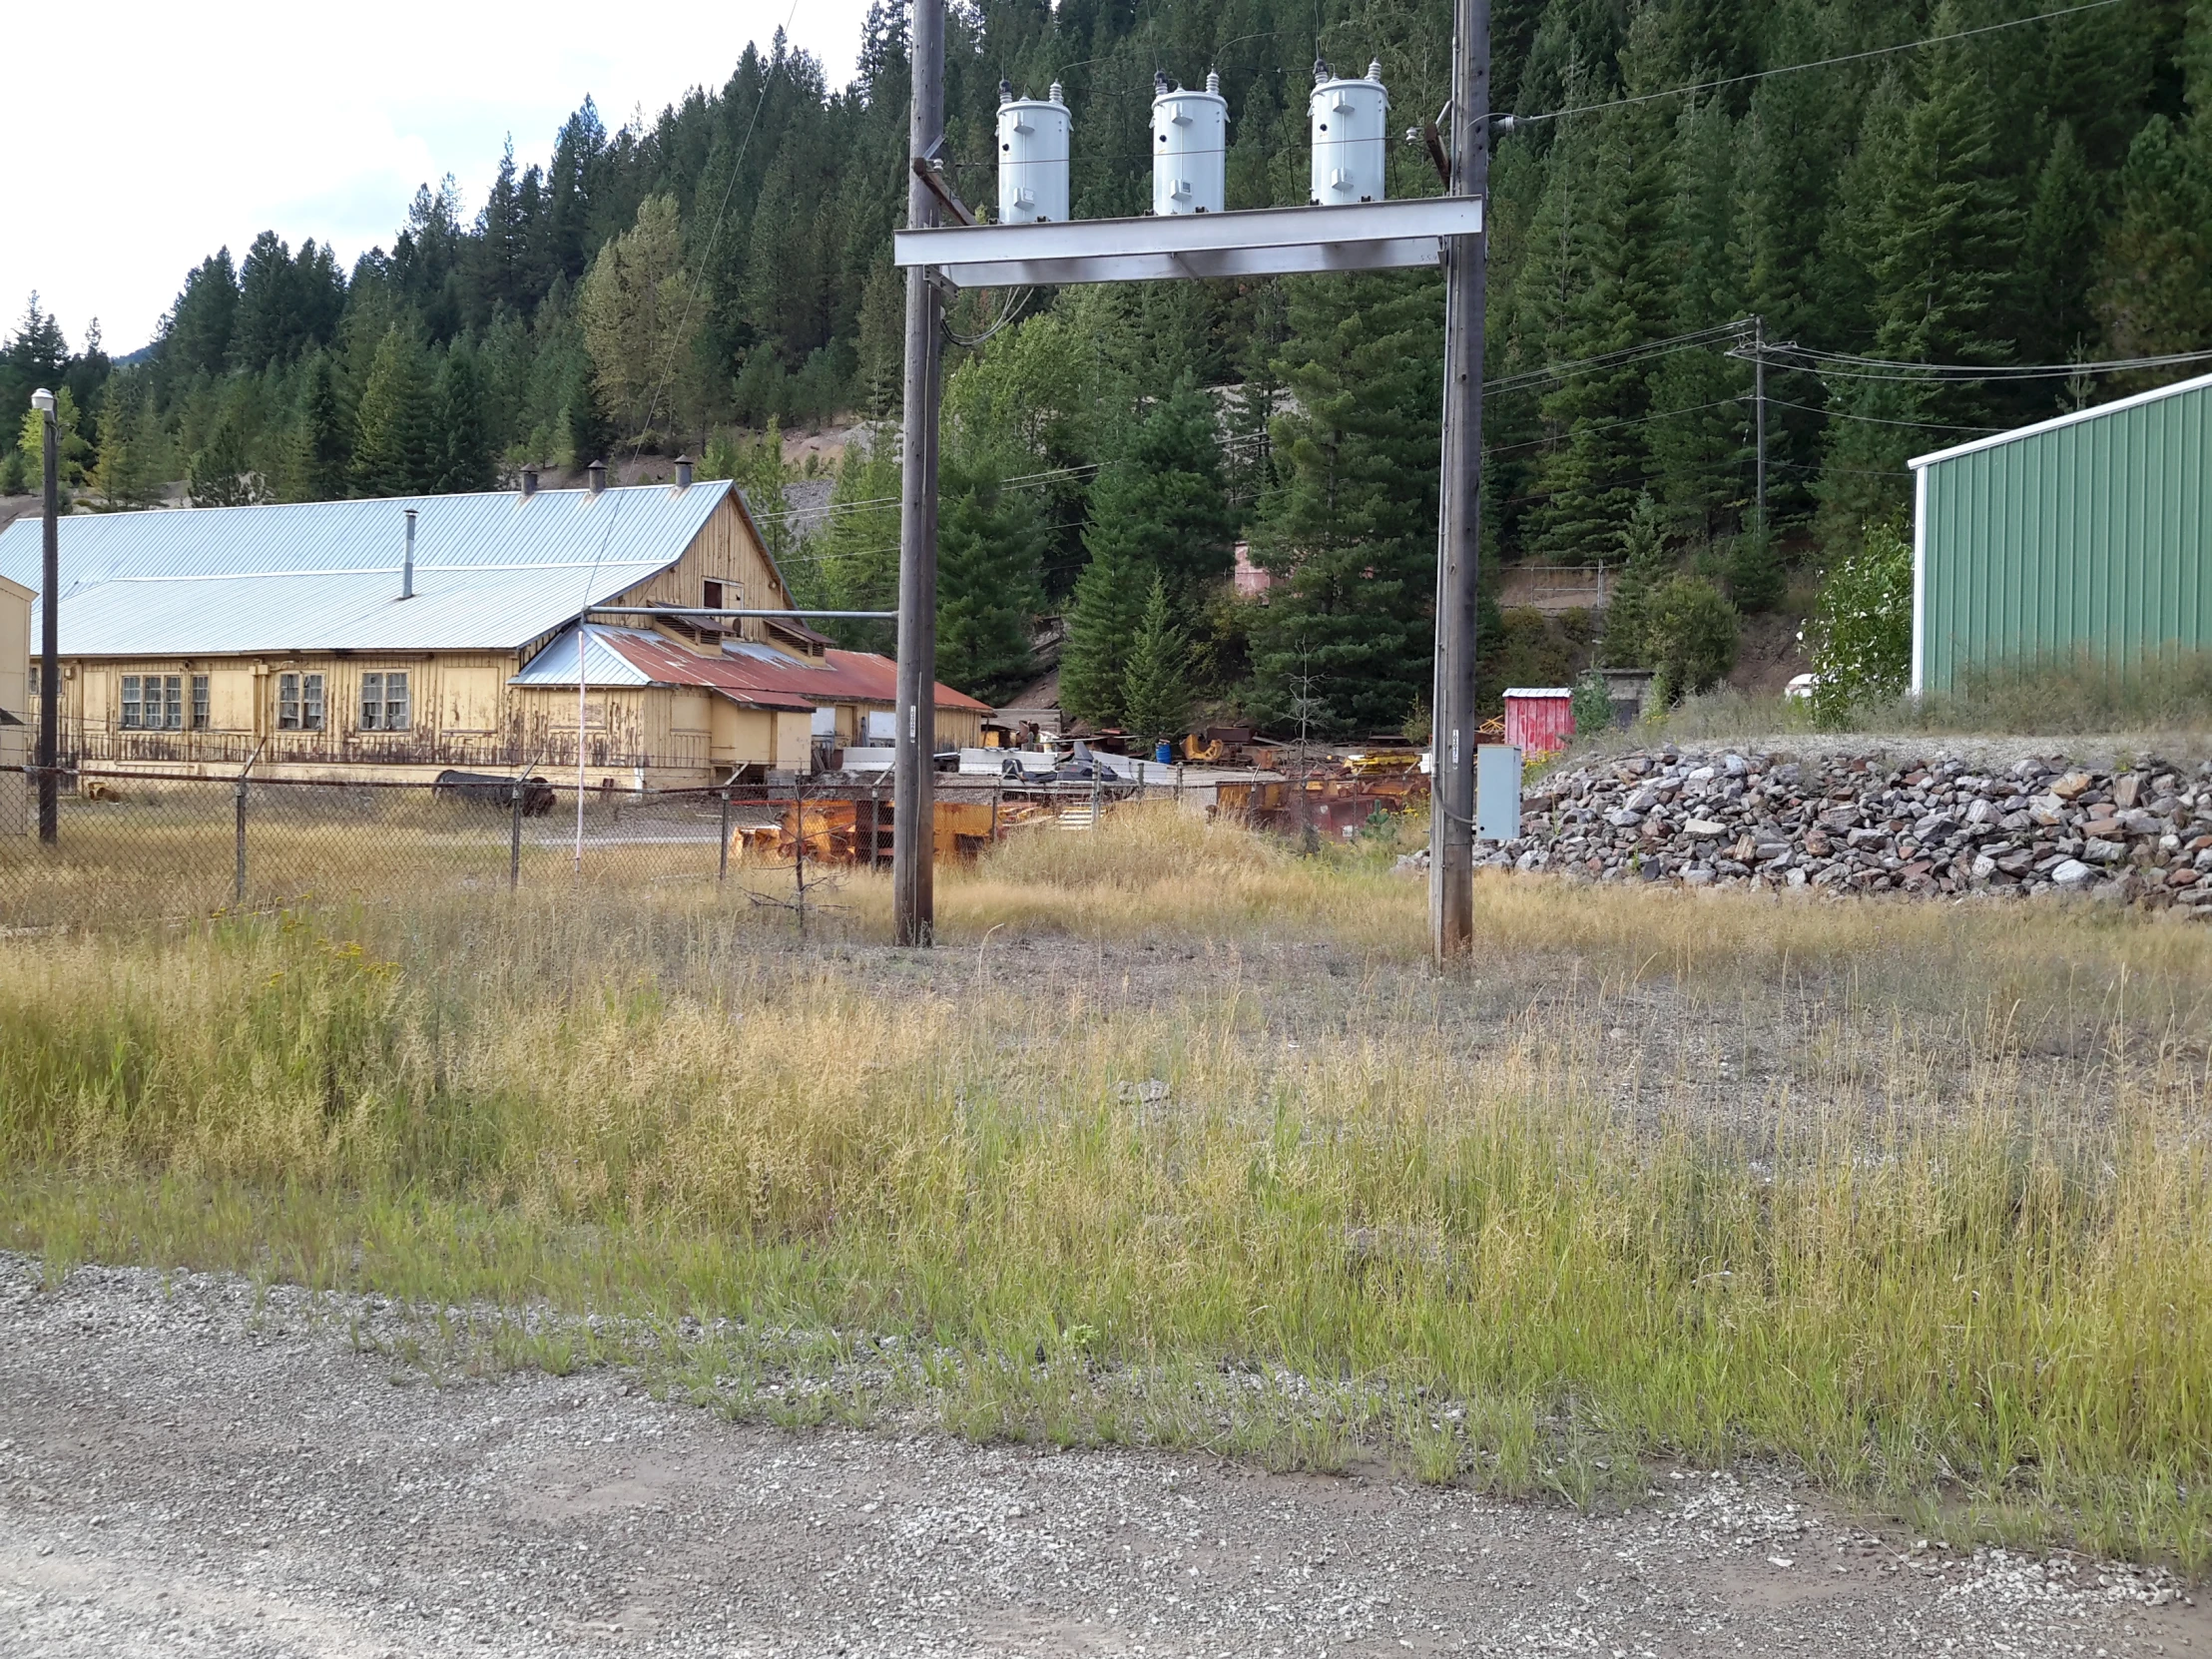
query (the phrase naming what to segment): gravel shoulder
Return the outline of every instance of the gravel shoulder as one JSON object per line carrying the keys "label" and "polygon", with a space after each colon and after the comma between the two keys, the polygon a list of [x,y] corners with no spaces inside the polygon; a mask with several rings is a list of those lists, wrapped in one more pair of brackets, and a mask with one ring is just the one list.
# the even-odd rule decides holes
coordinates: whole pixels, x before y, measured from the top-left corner
{"label": "gravel shoulder", "polygon": [[346,1304],[225,1277],[83,1267],[48,1289],[34,1260],[0,1254],[0,1653],[75,1656],[537,1654],[2142,1654],[2212,1652],[2212,1617],[2159,1573],[1986,1552],[1964,1560],[1863,1529],[1778,1476],[1669,1476],[1631,1513],[1600,1517],[1395,1483],[1382,1470],[1341,1478],[1275,1476],[1205,1458],[973,1445],[934,1432],[775,1431],[650,1397],[617,1371],[442,1382],[351,1342]]}

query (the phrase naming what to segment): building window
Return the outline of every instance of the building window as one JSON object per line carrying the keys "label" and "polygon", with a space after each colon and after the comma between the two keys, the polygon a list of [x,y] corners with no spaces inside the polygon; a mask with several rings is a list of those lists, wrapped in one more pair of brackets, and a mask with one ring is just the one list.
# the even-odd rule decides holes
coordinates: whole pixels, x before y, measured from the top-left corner
{"label": "building window", "polygon": [[120,725],[123,730],[177,731],[183,729],[183,677],[175,675],[122,676],[122,701]]}
{"label": "building window", "polygon": [[210,675],[197,673],[191,677],[191,728],[196,731],[206,731],[211,723]]}
{"label": "building window", "polygon": [[324,730],[324,675],[317,673],[285,673],[278,676],[278,729],[282,731],[303,731],[318,732]]}
{"label": "building window", "polygon": [[34,698],[42,696],[42,662],[34,657],[29,666],[28,695]]}
{"label": "building window", "polygon": [[366,672],[361,677],[360,731],[405,731],[411,726],[407,672],[402,671]]}
{"label": "building window", "polygon": [[706,581],[703,587],[703,607],[710,610],[718,610],[724,606],[724,585],[718,581]]}

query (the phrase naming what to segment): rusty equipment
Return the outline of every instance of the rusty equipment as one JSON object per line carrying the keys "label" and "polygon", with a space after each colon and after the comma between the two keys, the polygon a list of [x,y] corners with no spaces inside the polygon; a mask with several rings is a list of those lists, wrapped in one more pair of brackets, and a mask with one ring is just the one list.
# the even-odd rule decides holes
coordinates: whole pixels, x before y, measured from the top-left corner
{"label": "rusty equipment", "polygon": [[[732,830],[729,848],[732,861],[757,865],[789,866],[797,861],[803,843],[807,862],[850,866],[888,865],[895,839],[891,802],[871,800],[825,800],[784,804],[778,824],[739,826]],[[994,807],[992,801],[939,800],[934,803],[934,858],[939,862],[975,856],[994,839]]]}

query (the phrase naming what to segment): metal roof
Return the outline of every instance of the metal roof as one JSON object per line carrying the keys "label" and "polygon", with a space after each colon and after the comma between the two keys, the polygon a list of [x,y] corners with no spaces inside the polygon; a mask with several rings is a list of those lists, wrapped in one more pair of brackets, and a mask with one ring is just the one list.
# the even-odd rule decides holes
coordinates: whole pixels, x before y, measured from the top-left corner
{"label": "metal roof", "polygon": [[[60,520],[60,643],[66,656],[201,656],[284,651],[518,649],[676,562],[734,487],[725,479],[679,488],[660,485],[475,494],[71,516]],[[39,520],[24,517],[0,531],[0,575],[37,587],[41,565]],[[406,508],[417,510],[413,598],[399,599]]]}
{"label": "metal roof", "polygon": [[[585,629],[584,668],[588,686],[618,688],[659,684],[697,686],[715,690],[751,706],[796,709],[840,703],[895,703],[895,664],[880,655],[831,649],[819,662],[789,654],[755,641],[726,641],[719,656],[701,655],[657,632],[592,624]],[[575,624],[568,626],[508,682],[517,686],[573,689],[577,683],[578,649]],[[939,683],[935,707],[988,712],[986,706]]]}
{"label": "metal roof", "polygon": [[2001,432],[1909,459],[1908,468],[1917,470],[2087,421],[2091,421],[2212,385],[2212,374],[2184,380],[2102,404],[2073,411],[2037,423]]}

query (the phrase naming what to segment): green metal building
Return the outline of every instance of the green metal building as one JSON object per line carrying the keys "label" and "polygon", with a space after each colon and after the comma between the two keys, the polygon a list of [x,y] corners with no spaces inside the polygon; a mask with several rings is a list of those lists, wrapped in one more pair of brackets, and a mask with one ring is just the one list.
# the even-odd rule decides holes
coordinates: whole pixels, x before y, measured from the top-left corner
{"label": "green metal building", "polygon": [[2118,668],[2161,655],[2212,648],[2212,374],[1913,459],[1916,493],[1911,690],[1947,692],[1968,667],[2087,655]]}

